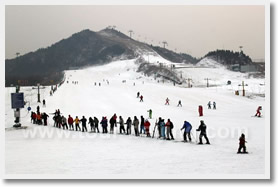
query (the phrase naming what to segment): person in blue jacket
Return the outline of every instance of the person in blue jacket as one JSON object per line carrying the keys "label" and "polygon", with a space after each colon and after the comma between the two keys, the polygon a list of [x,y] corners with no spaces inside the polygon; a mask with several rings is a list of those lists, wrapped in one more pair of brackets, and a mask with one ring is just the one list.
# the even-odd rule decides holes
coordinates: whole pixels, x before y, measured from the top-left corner
{"label": "person in blue jacket", "polygon": [[164,139],[166,139],[165,134],[165,124],[164,119],[161,119],[161,121],[159,125],[160,125],[161,131],[161,137]]}
{"label": "person in blue jacket", "polygon": [[184,121],[183,127],[180,129],[183,130],[184,128],[184,134],[183,135],[185,143],[186,141],[187,143],[187,135],[189,140],[191,143],[191,132],[192,126],[188,121]]}

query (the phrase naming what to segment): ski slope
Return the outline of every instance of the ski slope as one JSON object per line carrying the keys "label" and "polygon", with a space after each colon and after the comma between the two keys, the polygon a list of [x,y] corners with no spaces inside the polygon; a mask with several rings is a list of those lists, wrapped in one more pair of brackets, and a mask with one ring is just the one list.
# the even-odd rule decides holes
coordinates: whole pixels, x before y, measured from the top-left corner
{"label": "ski slope", "polygon": [[[81,174],[85,177],[94,178],[212,178],[223,176],[227,178],[239,178],[245,174],[262,178],[265,172],[265,142],[264,131],[265,119],[253,117],[259,104],[263,107],[262,114],[264,116],[265,98],[254,96],[250,98],[234,95],[234,91],[238,89],[238,85],[243,81],[248,82],[247,94],[265,92],[259,85],[264,83],[264,79],[249,79],[245,74],[228,71],[222,67],[212,68],[190,68],[181,70],[198,85],[206,85],[204,79],[208,77],[217,83],[218,87],[198,87],[186,88],[186,85],[176,86],[169,82],[159,83],[151,77],[145,77],[140,73],[136,72],[138,65],[133,62],[136,60],[115,61],[107,65],[91,67],[86,69],[66,71],[64,84],[60,86],[53,96],[49,95],[50,87],[41,90],[41,98],[46,100],[46,108],[36,102],[37,90],[30,87],[22,87],[21,91],[25,92],[25,99],[35,112],[37,105],[41,106],[41,111],[50,114],[49,126],[38,126],[30,123],[30,115],[25,108],[21,110],[21,123],[29,128],[25,130],[12,130],[14,117],[10,102],[10,93],[15,92],[14,88],[6,88],[5,119],[6,130],[5,135],[5,171],[6,175],[23,174],[56,175],[70,175]],[[182,134],[180,130],[185,119],[192,124],[193,143],[187,143],[168,141],[152,138],[118,135],[119,129],[114,135],[108,134],[84,133],[53,128],[52,114],[56,109],[60,109],[61,113],[67,117],[68,115],[88,118],[95,116],[100,120],[102,116],[107,116],[108,120],[115,113],[126,121],[127,117],[141,116],[148,117],[147,110],[152,109],[153,113],[150,130],[152,134],[156,118],[171,119],[174,125],[173,133],[176,140],[182,140]],[[195,145],[196,132],[201,119],[205,121],[211,145]],[[245,133],[247,137],[247,150],[251,153],[247,155],[237,155],[238,139],[241,133]],[[206,109],[208,101],[217,102],[217,110]],[[198,105],[204,106],[204,117],[198,117]],[[140,102],[136,95],[139,91],[144,97],[144,102]],[[170,106],[164,105],[167,96],[170,100]],[[182,107],[177,107],[178,100],[182,101]],[[232,85],[226,85],[227,79],[232,81]],[[79,81],[73,85],[72,81]]]}

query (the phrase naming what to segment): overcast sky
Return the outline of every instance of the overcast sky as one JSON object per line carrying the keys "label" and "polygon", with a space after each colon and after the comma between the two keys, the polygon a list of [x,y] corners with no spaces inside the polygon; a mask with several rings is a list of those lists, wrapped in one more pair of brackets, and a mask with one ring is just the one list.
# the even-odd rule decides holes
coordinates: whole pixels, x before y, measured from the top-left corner
{"label": "overcast sky", "polygon": [[75,5],[69,6],[20,6],[6,5],[5,12],[5,58],[14,58],[16,52],[23,54],[42,48],[49,46],[64,38],[68,38],[74,33],[87,29],[94,31],[98,31],[103,29],[109,25],[115,25],[116,29],[128,35],[128,30],[134,30],[133,38],[155,45],[162,45],[161,41],[167,41],[169,49],[190,54],[195,57],[201,57],[210,51],[218,49],[227,49],[239,51],[239,46],[243,46],[243,51],[253,59],[264,59],[265,51],[265,25],[264,6],[212,6],[190,6],[186,5],[172,6],[132,6],[128,5],[124,6],[99,6],[95,5],[85,6],[79,6]]}

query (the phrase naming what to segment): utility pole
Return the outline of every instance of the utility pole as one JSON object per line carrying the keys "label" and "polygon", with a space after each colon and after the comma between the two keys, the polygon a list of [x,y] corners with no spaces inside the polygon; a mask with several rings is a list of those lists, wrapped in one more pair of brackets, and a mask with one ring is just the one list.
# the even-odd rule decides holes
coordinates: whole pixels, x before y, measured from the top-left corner
{"label": "utility pole", "polygon": [[242,96],[245,96],[245,91],[244,86],[248,86],[246,83],[245,85],[243,80],[241,85],[240,83],[238,86],[242,86]]}
{"label": "utility pole", "polygon": [[20,54],[19,52],[16,52],[16,55],[17,59]]}
{"label": "utility pole", "polygon": [[39,83],[37,84],[38,88],[38,101],[36,101],[40,103],[40,84]]}
{"label": "utility pole", "polygon": [[165,49],[166,44],[168,47],[168,43],[165,41],[162,42]]}
{"label": "utility pole", "polygon": [[130,33],[130,38],[132,38],[132,34],[135,33],[131,30],[127,31]]}
{"label": "utility pole", "polygon": [[209,80],[212,80],[208,78],[205,78],[207,79],[203,79],[207,81],[207,87],[209,87]]}

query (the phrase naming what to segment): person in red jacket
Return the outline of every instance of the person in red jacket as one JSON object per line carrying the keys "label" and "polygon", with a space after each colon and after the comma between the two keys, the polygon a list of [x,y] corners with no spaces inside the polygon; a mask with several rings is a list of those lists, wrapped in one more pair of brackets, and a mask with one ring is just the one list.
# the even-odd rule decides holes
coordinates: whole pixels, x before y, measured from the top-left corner
{"label": "person in red jacket", "polygon": [[146,131],[147,137],[150,137],[149,128],[151,124],[150,123],[146,118],[144,125]]}
{"label": "person in red jacket", "polygon": [[72,130],[74,130],[73,123],[73,119],[69,114],[68,119],[69,129],[70,131],[72,127]]}
{"label": "person in red jacket", "polygon": [[259,111],[263,109],[262,108],[260,105],[257,109],[255,116],[260,117],[261,117],[261,112]]}
{"label": "person in red jacket", "polygon": [[140,102],[143,102],[143,96],[141,94],[140,98]]}
{"label": "person in red jacket", "polygon": [[200,104],[198,110],[199,113],[199,116],[203,116],[203,108]]}

